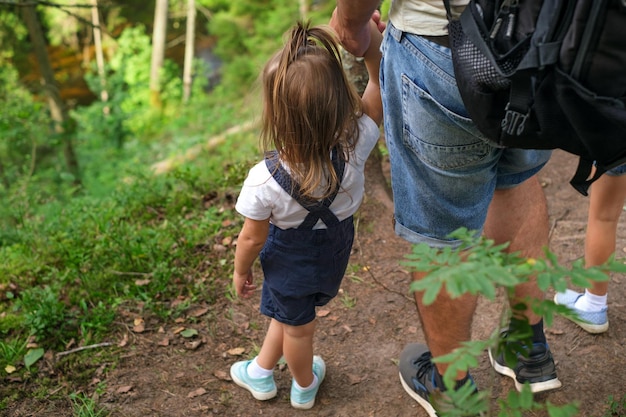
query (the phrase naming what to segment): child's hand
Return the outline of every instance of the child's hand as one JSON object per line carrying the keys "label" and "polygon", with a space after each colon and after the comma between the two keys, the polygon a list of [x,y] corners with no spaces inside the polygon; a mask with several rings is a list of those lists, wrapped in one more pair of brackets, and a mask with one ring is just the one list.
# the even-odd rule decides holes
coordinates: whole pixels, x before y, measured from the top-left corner
{"label": "child's hand", "polygon": [[246,274],[240,274],[234,271],[233,277],[233,281],[237,295],[244,298],[247,298],[252,295],[256,288],[256,285],[253,284],[253,277],[252,270],[248,270]]}

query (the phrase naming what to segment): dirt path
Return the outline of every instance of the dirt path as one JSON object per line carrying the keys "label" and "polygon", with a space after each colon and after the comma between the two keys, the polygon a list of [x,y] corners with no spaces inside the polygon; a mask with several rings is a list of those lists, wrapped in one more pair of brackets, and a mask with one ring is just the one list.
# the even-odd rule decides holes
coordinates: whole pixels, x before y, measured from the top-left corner
{"label": "dirt path", "polygon": [[[384,204],[369,198],[364,204],[358,219],[358,237],[349,271],[342,287],[342,293],[320,312],[315,352],[324,356],[327,366],[327,378],[321,388],[315,407],[311,411],[297,412],[289,406],[290,374],[284,366],[275,373],[279,391],[277,398],[260,403],[228,379],[229,366],[239,358],[251,356],[261,344],[267,320],[258,314],[258,299],[232,302],[221,296],[215,309],[187,321],[185,325],[197,329],[204,343],[195,349],[174,333],[181,324],[149,322],[145,333],[131,334],[118,367],[97,377],[106,383],[106,391],[99,395],[99,401],[117,417],[239,416],[285,416],[304,415],[350,417],[373,416],[389,417],[422,416],[427,415],[402,391],[395,362],[405,343],[423,340],[413,301],[408,295],[409,274],[397,263],[410,247],[394,236],[391,226],[391,214]],[[622,376],[626,363],[626,318],[625,291],[621,276],[612,279],[609,303],[610,330],[605,335],[591,336],[565,320],[557,317],[553,327],[546,330],[564,388],[537,398],[559,404],[580,400],[581,417],[604,417],[609,395],[620,398],[626,393],[626,377]],[[575,159],[558,151],[549,164],[540,174],[548,198],[551,221],[551,247],[564,263],[582,256],[587,200],[575,192],[567,183],[574,170]],[[493,374],[486,353],[473,373],[479,387],[493,386],[493,399],[501,398],[514,387],[510,379]],[[41,400],[27,400],[9,416],[71,416],[70,409]],[[487,337],[500,315],[501,304],[481,300],[473,329],[476,338]],[[622,226],[618,234],[618,250],[621,255],[626,244],[626,229]],[[230,277],[224,277],[223,286],[215,291],[223,295]],[[96,380],[84,388],[86,392],[94,392]],[[162,347],[167,337],[170,344]],[[545,416],[538,412],[529,416]]]}

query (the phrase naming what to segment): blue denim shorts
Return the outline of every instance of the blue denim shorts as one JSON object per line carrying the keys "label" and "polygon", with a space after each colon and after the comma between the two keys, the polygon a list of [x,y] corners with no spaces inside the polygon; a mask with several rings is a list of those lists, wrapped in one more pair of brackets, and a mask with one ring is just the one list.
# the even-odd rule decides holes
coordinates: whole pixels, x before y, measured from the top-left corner
{"label": "blue denim shorts", "polygon": [[433,247],[457,246],[460,242],[450,239],[449,234],[462,226],[482,233],[488,207],[495,189],[512,188],[536,174],[550,158],[551,151],[523,150],[497,147],[487,141],[468,116],[457,88],[449,49],[421,37],[399,31],[390,22],[382,46],[383,55],[380,78],[385,119],[384,126],[390,157],[392,186],[395,206],[395,232],[410,243],[426,243]]}
{"label": "blue denim shorts", "polygon": [[353,217],[351,216],[335,226],[327,229],[304,230],[300,229],[282,229],[270,224],[270,231],[264,247],[259,255],[264,274],[260,309],[261,313],[283,323],[294,326],[304,325],[316,319],[315,307],[324,305],[337,295],[348,263],[354,238],[354,228]]}
{"label": "blue denim shorts", "polygon": [[624,164],[614,168],[607,171],[606,174],[612,176],[620,176],[626,174],[626,164]]}

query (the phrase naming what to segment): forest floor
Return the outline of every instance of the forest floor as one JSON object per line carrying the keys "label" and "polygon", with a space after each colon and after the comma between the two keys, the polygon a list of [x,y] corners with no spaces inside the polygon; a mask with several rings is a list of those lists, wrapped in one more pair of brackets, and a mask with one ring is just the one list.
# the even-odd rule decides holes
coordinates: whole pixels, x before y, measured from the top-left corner
{"label": "forest floor", "polygon": [[[350,417],[380,416],[385,417],[426,416],[425,412],[403,390],[398,379],[397,358],[406,343],[424,341],[413,300],[409,294],[410,275],[399,263],[410,250],[409,245],[395,236],[392,229],[392,215],[388,204],[368,194],[358,216],[357,233],[352,259],[339,296],[318,312],[318,328],[315,339],[315,351],[326,360],[327,376],[318,394],[316,405],[309,411],[295,411],[289,404],[290,373],[286,367],[280,365],[275,374],[278,390],[277,398],[263,402],[257,401],[230,380],[228,367],[239,359],[251,357],[262,343],[267,320],[258,313],[259,295],[247,300],[219,299],[216,304],[191,306],[185,322],[162,322],[148,318],[141,332],[133,331],[132,313],[119,319],[125,323],[113,337],[120,358],[116,366],[96,371],[93,379],[85,382],[84,390],[113,416],[127,417],[238,416],[291,416],[298,415]],[[609,413],[609,395],[620,400],[626,393],[626,286],[621,284],[624,276],[614,276],[611,281],[609,303],[610,331],[600,335],[590,335],[560,316],[546,331],[563,387],[552,392],[536,395],[536,399],[562,405],[578,400],[582,417],[619,416],[622,412]],[[578,162],[570,155],[557,151],[550,162],[539,174],[549,203],[551,250],[566,264],[582,256],[588,201],[567,184]],[[16,401],[5,412],[7,416],[72,416],[71,401],[52,400],[53,393]],[[472,373],[479,387],[491,387],[493,404],[514,388],[512,380],[493,373],[486,351]],[[474,339],[485,339],[491,334],[501,315],[504,299],[501,293],[495,303],[481,298],[473,325]],[[623,256],[626,245],[626,228],[623,222],[618,232],[617,256]],[[198,336],[191,341],[179,336],[182,326],[197,330]],[[224,277],[221,290],[224,295],[230,277]],[[529,412],[527,416],[548,416],[542,412]],[[105,389],[93,395],[100,383]]]}

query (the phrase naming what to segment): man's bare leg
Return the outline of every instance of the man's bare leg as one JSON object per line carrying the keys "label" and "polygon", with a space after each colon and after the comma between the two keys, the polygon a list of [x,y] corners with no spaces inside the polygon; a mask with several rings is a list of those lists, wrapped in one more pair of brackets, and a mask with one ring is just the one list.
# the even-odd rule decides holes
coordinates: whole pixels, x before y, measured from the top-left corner
{"label": "man's bare leg", "polygon": [[[486,237],[494,240],[496,244],[510,242],[509,251],[514,252],[519,251],[523,256],[535,258],[542,257],[544,253],[544,248],[548,246],[549,229],[547,203],[543,190],[536,175],[525,182],[514,188],[496,191],[488,212],[484,233]],[[525,302],[528,298],[543,299],[544,295],[534,281],[519,285],[515,290],[515,296],[511,301],[512,306],[518,301]],[[528,309],[523,313],[531,325],[538,323],[542,318]]]}

